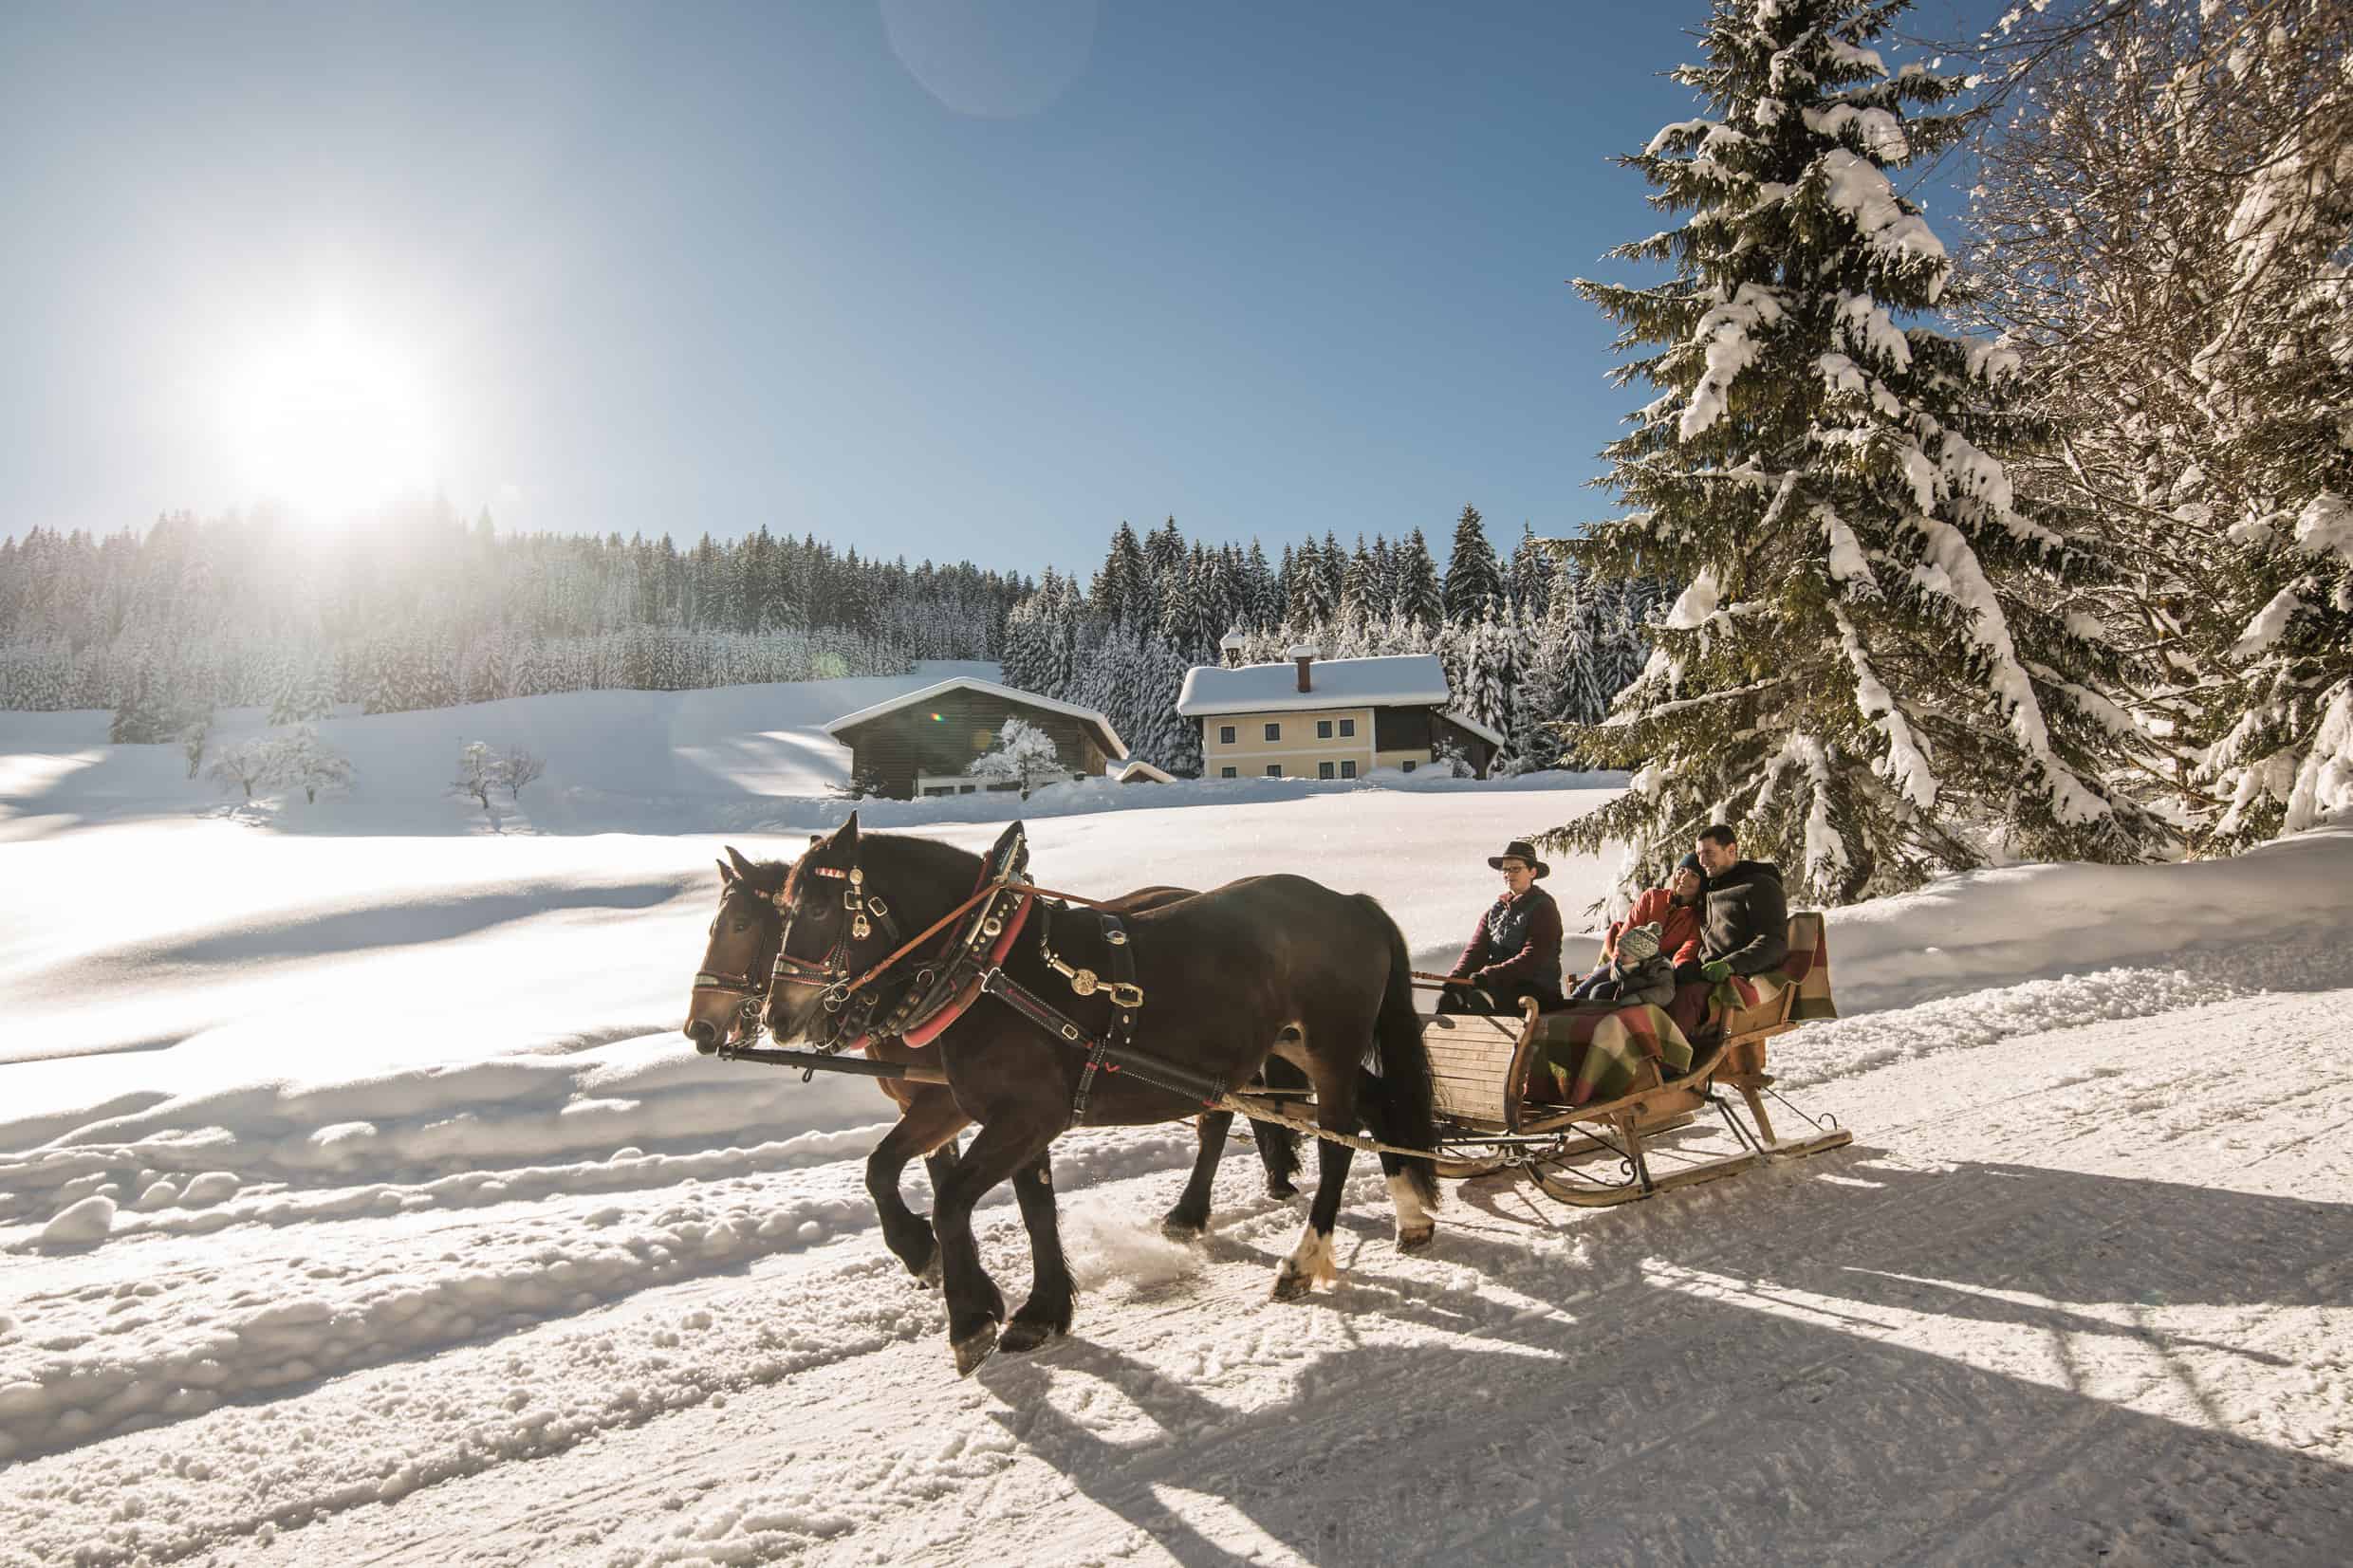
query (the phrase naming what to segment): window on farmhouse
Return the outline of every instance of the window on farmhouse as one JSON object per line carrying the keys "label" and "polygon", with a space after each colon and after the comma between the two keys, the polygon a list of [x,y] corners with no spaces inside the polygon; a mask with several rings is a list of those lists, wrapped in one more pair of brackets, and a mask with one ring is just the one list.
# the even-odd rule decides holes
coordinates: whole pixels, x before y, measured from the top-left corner
{"label": "window on farmhouse", "polygon": [[1317,738],[1322,739],[1330,739],[1333,735],[1333,722],[1328,720],[1317,721]]}
{"label": "window on farmhouse", "polygon": [[1330,780],[1336,778],[1335,766],[1332,762],[1326,761],[1318,764],[1318,778],[1324,780]]}
{"label": "window on farmhouse", "polygon": [[1269,742],[1279,741],[1281,737],[1281,727],[1279,723],[1269,723],[1264,726],[1264,739]]}
{"label": "window on farmhouse", "polygon": [[1270,778],[1278,778],[1283,777],[1283,766],[1279,764],[1270,764],[1266,766],[1265,776]]}
{"label": "window on farmhouse", "polygon": [[1353,779],[1359,776],[1357,765],[1352,759],[1340,763],[1340,776],[1343,779]]}
{"label": "window on farmhouse", "polygon": [[1225,766],[1220,769],[1219,776],[1224,779],[1235,779],[1238,775],[1238,769],[1233,766]]}
{"label": "window on farmhouse", "polygon": [[1410,773],[1415,771],[1417,765],[1415,761],[1409,759],[1401,763],[1401,772]]}
{"label": "window on farmhouse", "polygon": [[1219,744],[1229,746],[1236,744],[1236,726],[1220,726],[1219,732]]}
{"label": "window on farmhouse", "polygon": [[1341,719],[1339,723],[1339,733],[1343,738],[1353,738],[1356,733],[1356,721],[1352,719]]}

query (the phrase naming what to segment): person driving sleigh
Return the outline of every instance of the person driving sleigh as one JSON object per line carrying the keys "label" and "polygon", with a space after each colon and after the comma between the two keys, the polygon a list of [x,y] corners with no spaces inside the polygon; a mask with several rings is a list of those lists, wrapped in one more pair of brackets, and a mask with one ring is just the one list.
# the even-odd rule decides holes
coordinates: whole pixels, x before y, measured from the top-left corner
{"label": "person driving sleigh", "polygon": [[1541,1011],[1561,1007],[1563,921],[1555,900],[1534,884],[1548,875],[1549,866],[1537,857],[1529,840],[1511,840],[1502,854],[1489,858],[1488,864],[1504,875],[1506,891],[1482,915],[1471,940],[1448,977],[1454,984],[1441,994],[1437,1010],[1447,1013],[1520,1012],[1524,998],[1534,997]]}

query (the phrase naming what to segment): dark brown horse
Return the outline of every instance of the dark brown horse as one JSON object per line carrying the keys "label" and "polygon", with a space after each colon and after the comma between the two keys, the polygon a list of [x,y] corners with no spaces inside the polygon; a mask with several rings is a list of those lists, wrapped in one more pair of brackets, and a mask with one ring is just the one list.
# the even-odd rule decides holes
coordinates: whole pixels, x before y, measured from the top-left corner
{"label": "dark brown horse", "polygon": [[[776,901],[790,870],[785,861],[752,862],[730,845],[718,865],[723,890],[682,1031],[704,1051],[756,1039],[770,971],[779,950],[784,919]],[[899,1190],[900,1176],[911,1159],[923,1157],[936,1194],[957,1159],[954,1138],[971,1123],[944,1085],[879,1079],[879,1086],[900,1109],[900,1118],[867,1158],[866,1184],[877,1207],[886,1245],[917,1278],[927,1276],[938,1259],[933,1226],[908,1208]],[[1165,1232],[1181,1237],[1197,1236],[1206,1227],[1214,1180],[1233,1118],[1231,1112],[1201,1115],[1197,1158],[1183,1194],[1162,1222]],[[1269,1196],[1295,1197],[1296,1151],[1292,1136],[1280,1128],[1253,1125]],[[897,1038],[877,1037],[865,1048],[872,1060],[936,1070],[941,1058],[937,1045],[911,1046]],[[1136,892],[1117,906],[1131,911],[1193,896],[1191,890],[1157,886]]]}
{"label": "dark brown horse", "polygon": [[[1432,1074],[1411,997],[1407,947],[1396,925],[1369,895],[1343,895],[1298,876],[1260,876],[1120,915],[1141,1000],[1120,999],[1096,977],[1121,972],[1111,930],[1093,915],[1041,901],[1051,919],[1025,927],[999,961],[1003,974],[1065,1014],[1080,1035],[1113,1035],[1197,1086],[1190,1095],[1144,1080],[1141,1068],[1089,1075],[1088,1054],[998,999],[982,996],[936,1038],[956,1105],[982,1129],[937,1188],[935,1208],[953,1346],[959,1372],[969,1372],[999,1345],[1026,1351],[1069,1329],[1074,1293],[1059,1240],[1048,1148],[1068,1127],[1145,1124],[1198,1114],[1208,1094],[1243,1087],[1274,1054],[1306,1071],[1322,1127],[1411,1148],[1434,1147]],[[889,938],[863,919],[863,906],[883,899],[909,932],[946,918],[979,883],[982,858],[929,839],[859,833],[856,814],[798,861],[783,900],[787,924],[765,1018],[776,1041],[827,1046],[859,1020],[888,1012],[912,983],[905,974],[869,972],[890,953]],[[1033,1288],[1011,1321],[975,1247],[970,1217],[979,1198],[1010,1177],[1032,1245]],[[1305,1233],[1279,1266],[1273,1294],[1285,1300],[1334,1277],[1331,1240],[1353,1150],[1321,1140],[1319,1184]],[[1429,1243],[1437,1193],[1431,1161],[1382,1154],[1403,1249]],[[1040,948],[1049,938],[1062,970]]]}

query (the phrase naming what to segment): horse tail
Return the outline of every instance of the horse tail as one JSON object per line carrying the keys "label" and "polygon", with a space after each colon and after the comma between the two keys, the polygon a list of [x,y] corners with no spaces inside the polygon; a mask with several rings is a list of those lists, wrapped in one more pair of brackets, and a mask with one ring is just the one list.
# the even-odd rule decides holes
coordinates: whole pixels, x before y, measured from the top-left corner
{"label": "horse tail", "polygon": [[[1389,969],[1376,1028],[1378,1074],[1386,1127],[1385,1141],[1411,1148],[1436,1149],[1436,1136],[1433,1075],[1411,985],[1411,956],[1401,930],[1374,898],[1358,895],[1388,935]],[[1425,1208],[1435,1209],[1440,1200],[1434,1161],[1426,1157],[1401,1157],[1402,1171]]]}

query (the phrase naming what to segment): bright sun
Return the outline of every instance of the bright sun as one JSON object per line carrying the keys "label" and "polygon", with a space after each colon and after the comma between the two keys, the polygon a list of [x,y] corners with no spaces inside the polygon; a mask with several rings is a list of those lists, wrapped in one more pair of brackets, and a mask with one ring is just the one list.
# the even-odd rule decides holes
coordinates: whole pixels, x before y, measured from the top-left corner
{"label": "bright sun", "polygon": [[337,313],[322,313],[287,341],[257,356],[224,400],[231,448],[245,492],[283,503],[314,523],[333,524],[401,495],[424,492],[443,477],[446,450],[439,411],[416,365],[388,336],[369,335]]}

